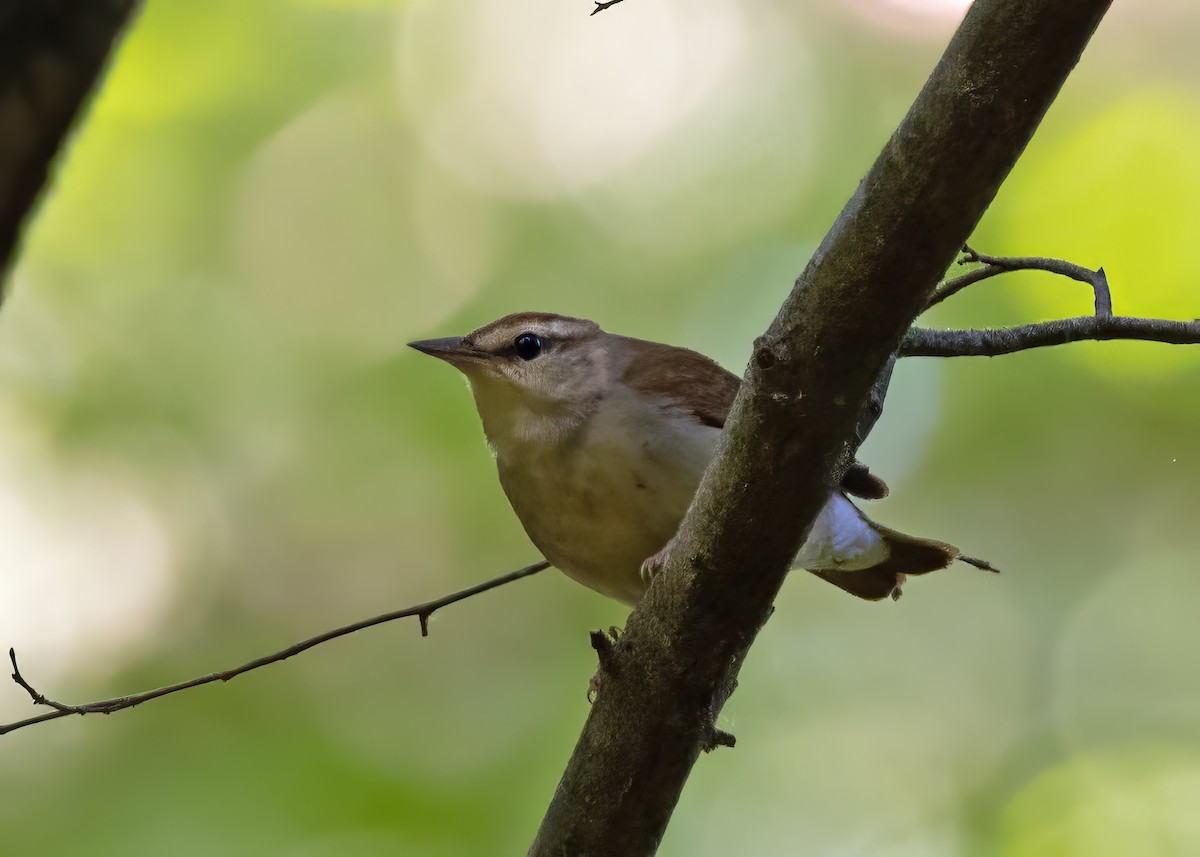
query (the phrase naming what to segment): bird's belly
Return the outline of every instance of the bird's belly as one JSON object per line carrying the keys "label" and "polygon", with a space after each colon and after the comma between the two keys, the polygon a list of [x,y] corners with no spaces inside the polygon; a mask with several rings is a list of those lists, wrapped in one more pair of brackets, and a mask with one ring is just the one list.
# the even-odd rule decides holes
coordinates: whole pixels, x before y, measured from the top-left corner
{"label": "bird's belly", "polygon": [[501,483],[529,537],[551,563],[577,581],[601,593],[629,604],[636,602],[645,590],[640,571],[641,562],[662,548],[675,533],[695,491],[707,459],[706,449],[691,456],[685,447],[661,448],[652,442],[603,447],[586,445],[513,463],[498,457]]}
{"label": "bird's belly", "polygon": [[558,509],[535,516],[525,522],[527,533],[549,561],[577,581],[603,594],[631,604],[641,597],[645,586],[640,575],[640,564],[664,545],[674,533],[684,510],[669,519],[653,506],[634,502],[602,510],[589,500],[584,492],[577,503],[565,503]]}

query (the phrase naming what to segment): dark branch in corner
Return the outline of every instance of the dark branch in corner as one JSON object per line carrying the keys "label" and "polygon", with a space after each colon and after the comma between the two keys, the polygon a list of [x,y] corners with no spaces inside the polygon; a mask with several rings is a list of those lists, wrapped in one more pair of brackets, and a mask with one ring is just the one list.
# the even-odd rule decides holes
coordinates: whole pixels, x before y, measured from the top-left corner
{"label": "dark branch in corner", "polygon": [[1110,287],[1103,268],[1093,270],[1063,260],[1040,257],[995,257],[982,255],[965,245],[959,264],[979,263],[981,267],[939,285],[927,305],[927,309],[970,286],[1001,274],[1023,270],[1043,271],[1066,277],[1090,285],[1094,295],[1094,315],[1035,323],[1014,327],[990,329],[938,330],[914,327],[906,334],[898,352],[899,356],[997,356],[1035,348],[1066,344],[1079,341],[1136,340],[1178,344],[1200,344],[1200,319],[1191,322],[1113,315]]}
{"label": "dark branch in corner", "polygon": [[592,11],[589,16],[593,16],[619,3],[623,2],[623,0],[607,0],[607,2],[602,2],[596,0],[595,7]]}
{"label": "dark branch in corner", "polygon": [[138,0],[58,0],[54,2],[8,3],[0,11],[0,123],[4,128],[4,148],[0,156],[0,291],[15,258],[21,232],[48,178],[55,160],[71,128],[107,64],[114,45],[139,6]]}
{"label": "dark branch in corner", "polygon": [[147,692],[77,705],[66,705],[48,698],[34,688],[21,674],[14,649],[10,648],[9,655],[13,670],[12,679],[29,694],[34,704],[53,708],[52,712],[17,722],[0,725],[0,735],[42,722],[74,714],[108,714],[189,689],[218,681],[226,681],[248,672],[285,660],[321,644],[367,628],[404,618],[417,616],[422,636],[428,636],[428,620],[435,611],[473,596],[537,573],[549,567],[549,562],[542,561],[474,586],[431,601],[376,616],[314,636],[272,654],[263,656],[231,669],[214,673]]}

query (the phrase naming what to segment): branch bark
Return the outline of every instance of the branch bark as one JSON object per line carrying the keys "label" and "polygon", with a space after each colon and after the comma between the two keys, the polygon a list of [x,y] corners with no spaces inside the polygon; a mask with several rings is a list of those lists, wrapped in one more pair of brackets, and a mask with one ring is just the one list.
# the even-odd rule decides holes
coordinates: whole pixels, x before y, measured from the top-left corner
{"label": "branch bark", "polygon": [[701,750],[711,745],[715,718],[736,681],[737,669],[766,618],[789,564],[834,484],[871,388],[1027,143],[1108,7],[1108,0],[976,0],[923,90],[799,279],[769,330],[758,341],[718,450],[676,538],[671,557],[615,643],[594,706],[530,851],[536,855],[652,854],[656,851],[688,775]]}
{"label": "branch bark", "polygon": [[0,297],[18,246],[21,230],[48,178],[50,168],[84,102],[103,71],[113,46],[138,6],[137,0],[24,0],[0,6],[0,141]]}
{"label": "branch bark", "polygon": [[989,329],[939,330],[914,327],[906,334],[899,351],[900,356],[925,356],[946,357],[969,356],[997,356],[1020,351],[1081,341],[1136,340],[1175,344],[1200,344],[1200,320],[1188,322],[1162,319],[1116,316],[1084,316],[1035,323],[1014,327]]}

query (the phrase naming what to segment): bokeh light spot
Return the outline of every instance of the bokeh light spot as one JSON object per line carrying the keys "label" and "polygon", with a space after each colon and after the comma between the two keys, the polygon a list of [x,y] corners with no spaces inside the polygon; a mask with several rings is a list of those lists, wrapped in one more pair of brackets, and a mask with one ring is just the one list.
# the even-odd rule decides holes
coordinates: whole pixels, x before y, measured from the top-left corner
{"label": "bokeh light spot", "polygon": [[590,18],[571,4],[547,5],[528,0],[504,4],[475,0],[460,4],[412,2],[402,12],[397,72],[404,100],[428,153],[470,183],[507,195],[545,197],[583,187],[611,176],[644,151],[684,117],[700,107],[743,46],[746,37],[738,4],[725,0],[699,7],[672,0],[645,6],[636,16]]}

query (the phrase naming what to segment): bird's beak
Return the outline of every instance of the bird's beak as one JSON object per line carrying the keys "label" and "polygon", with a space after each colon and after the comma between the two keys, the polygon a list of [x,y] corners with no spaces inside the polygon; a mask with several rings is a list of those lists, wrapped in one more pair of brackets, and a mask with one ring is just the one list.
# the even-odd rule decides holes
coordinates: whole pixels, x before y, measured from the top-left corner
{"label": "bird's beak", "polygon": [[444,360],[462,370],[465,365],[482,362],[487,355],[466,344],[463,337],[449,337],[445,338],[417,341],[408,343],[409,347],[434,357]]}

